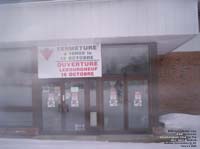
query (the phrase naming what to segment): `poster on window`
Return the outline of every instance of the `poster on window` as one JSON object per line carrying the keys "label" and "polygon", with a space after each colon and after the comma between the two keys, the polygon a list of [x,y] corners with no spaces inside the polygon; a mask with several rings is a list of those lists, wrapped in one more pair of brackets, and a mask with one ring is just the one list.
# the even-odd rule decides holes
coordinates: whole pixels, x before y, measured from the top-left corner
{"label": "poster on window", "polygon": [[72,92],[71,97],[71,107],[79,107],[78,93],[79,92]]}
{"label": "poster on window", "polygon": [[137,91],[134,93],[134,106],[137,107],[142,107],[142,97],[141,92]]}
{"label": "poster on window", "polygon": [[48,108],[52,108],[56,107],[55,98],[53,94],[49,94],[47,101],[47,106]]}
{"label": "poster on window", "polygon": [[110,98],[109,103],[110,107],[113,107],[118,106],[117,93],[116,89],[113,87],[112,87],[110,91]]}
{"label": "poster on window", "polygon": [[75,86],[74,86],[70,88],[71,92],[79,92],[79,87]]}
{"label": "poster on window", "polygon": [[74,78],[95,77],[101,77],[102,75],[102,70],[101,49],[101,45],[99,44],[84,44],[80,45],[68,45],[64,46],[44,47],[39,47],[38,50],[38,77],[41,78]]}

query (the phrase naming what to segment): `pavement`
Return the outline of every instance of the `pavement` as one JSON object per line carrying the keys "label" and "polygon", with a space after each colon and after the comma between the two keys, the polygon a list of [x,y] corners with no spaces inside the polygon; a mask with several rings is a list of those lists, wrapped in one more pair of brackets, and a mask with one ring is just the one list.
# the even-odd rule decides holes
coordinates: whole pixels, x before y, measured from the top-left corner
{"label": "pavement", "polygon": [[80,141],[60,140],[49,140],[29,139],[23,139],[5,138],[0,138],[0,149],[124,149],[150,149],[184,149],[178,145],[169,145],[162,143],[144,143],[118,142],[98,141]]}
{"label": "pavement", "polygon": [[139,143],[137,142],[144,143],[161,142],[162,140],[158,137],[160,136],[156,136],[149,134],[145,135],[141,134],[142,135],[136,134],[138,135],[134,135],[130,134],[132,135],[40,135],[32,138],[35,138],[33,139],[46,140],[62,140],[79,141],[97,141],[106,142],[104,141],[113,142],[134,142]]}

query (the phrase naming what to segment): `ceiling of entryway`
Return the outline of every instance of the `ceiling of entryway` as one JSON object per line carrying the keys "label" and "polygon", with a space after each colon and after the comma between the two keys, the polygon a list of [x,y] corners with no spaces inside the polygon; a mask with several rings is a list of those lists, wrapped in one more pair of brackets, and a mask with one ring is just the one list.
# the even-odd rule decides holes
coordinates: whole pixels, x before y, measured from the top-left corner
{"label": "ceiling of entryway", "polygon": [[86,1],[111,1],[109,0],[0,0],[0,4],[5,4],[20,3],[35,2],[49,2],[47,1],[52,2],[73,2],[73,1],[77,2]]}

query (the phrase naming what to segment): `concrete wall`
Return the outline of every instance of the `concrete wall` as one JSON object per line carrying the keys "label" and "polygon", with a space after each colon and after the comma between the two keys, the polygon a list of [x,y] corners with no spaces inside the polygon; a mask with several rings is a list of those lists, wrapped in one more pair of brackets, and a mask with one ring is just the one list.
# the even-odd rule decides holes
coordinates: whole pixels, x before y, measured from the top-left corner
{"label": "concrete wall", "polygon": [[198,33],[198,27],[197,0],[106,0],[108,1],[72,2],[55,2],[15,4],[0,5],[0,42],[25,41],[60,39],[100,38],[113,37],[124,37],[147,36],[177,35],[194,34]]}

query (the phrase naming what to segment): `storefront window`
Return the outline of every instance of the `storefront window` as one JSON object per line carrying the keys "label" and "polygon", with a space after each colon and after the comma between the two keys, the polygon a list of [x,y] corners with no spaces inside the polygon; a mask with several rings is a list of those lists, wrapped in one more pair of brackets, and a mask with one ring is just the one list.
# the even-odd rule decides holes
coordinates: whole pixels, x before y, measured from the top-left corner
{"label": "storefront window", "polygon": [[102,58],[103,70],[103,74],[144,74],[148,73],[149,59],[148,50],[148,46],[146,45],[109,45],[107,46],[102,46]]}
{"label": "storefront window", "polygon": [[31,127],[32,125],[32,112],[2,112],[1,110],[0,115],[0,126],[3,127]]}
{"label": "storefront window", "polygon": [[31,126],[32,124],[32,64],[31,51],[26,49],[27,50],[21,50],[9,49],[11,50],[6,49],[8,50],[1,50],[0,53],[0,69],[1,67],[0,76],[0,126],[19,126],[17,125],[24,126]]}

